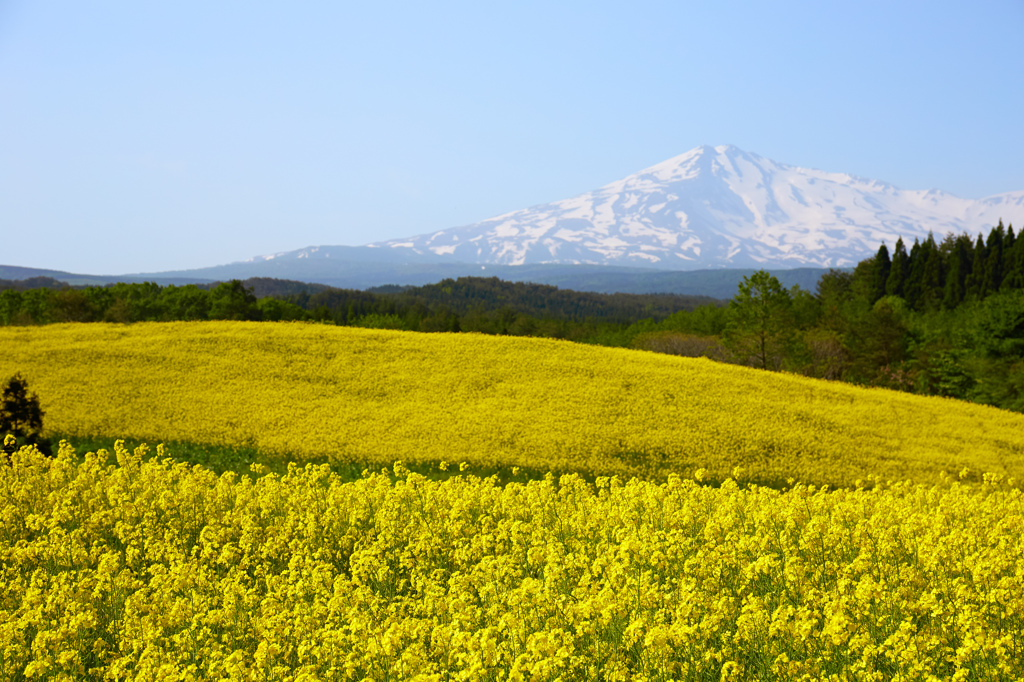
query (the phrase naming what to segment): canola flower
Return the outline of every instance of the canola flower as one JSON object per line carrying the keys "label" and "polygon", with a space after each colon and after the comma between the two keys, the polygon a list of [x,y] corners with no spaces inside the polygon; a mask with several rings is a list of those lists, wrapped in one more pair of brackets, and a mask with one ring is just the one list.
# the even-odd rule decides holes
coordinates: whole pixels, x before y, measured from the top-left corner
{"label": "canola flower", "polygon": [[727,481],[717,488],[672,475],[663,483],[602,477],[590,485],[574,474],[506,486],[468,474],[434,482],[394,464],[395,481],[384,471],[344,484],[324,466],[291,467],[283,477],[222,475],[117,447],[79,458],[65,441],[55,460],[23,447],[0,472],[0,678],[7,680],[649,680],[1016,680],[1024,677],[1024,505],[1021,491],[988,475],[982,484],[898,485],[836,490],[800,485],[781,491]]}
{"label": "canola flower", "polygon": [[665,479],[672,473],[686,476],[703,467],[714,480],[723,481],[740,465],[744,480],[783,486],[789,478],[807,483],[849,486],[870,478],[937,482],[943,472],[989,472],[1024,480],[1024,415],[943,398],[924,397],[633,350],[594,347],[553,340],[458,334],[425,334],[316,325],[225,322],[131,324],[79,324],[0,328],[0,377],[20,371],[40,397],[49,429],[65,434],[255,447],[263,456],[388,466],[397,459],[410,463],[467,462],[478,467],[527,467],[533,470]]}

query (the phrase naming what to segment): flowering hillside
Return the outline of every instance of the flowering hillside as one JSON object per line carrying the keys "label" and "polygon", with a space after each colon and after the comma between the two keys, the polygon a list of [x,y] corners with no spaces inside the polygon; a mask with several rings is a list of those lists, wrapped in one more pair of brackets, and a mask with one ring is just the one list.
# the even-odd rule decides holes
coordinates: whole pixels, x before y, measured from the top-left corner
{"label": "flowering hillside", "polygon": [[20,371],[40,397],[49,429],[63,433],[253,446],[269,457],[389,465],[394,462],[464,462],[484,466],[521,466],[543,471],[663,478],[672,472],[685,476],[702,467],[716,481],[737,473],[741,479],[778,485],[790,479],[815,484],[851,485],[860,479],[937,481],[943,472],[988,472],[1020,479],[1024,473],[1024,415],[946,399],[930,398],[637,351],[585,346],[553,340],[470,335],[424,334],[315,325],[207,322],[122,325],[82,324],[0,328],[0,377]]}
{"label": "flowering hillside", "polygon": [[574,475],[502,486],[474,476],[432,481],[395,465],[396,482],[382,473],[344,484],[323,465],[252,479],[144,457],[122,449],[79,458],[65,445],[55,461],[24,449],[0,470],[0,670],[3,679],[230,680],[499,680],[513,682],[561,680],[1019,680],[1024,673],[1024,503],[1019,489],[1005,487],[990,476],[979,486],[896,485],[829,492],[798,485],[784,492],[726,482],[716,489],[671,475],[664,484],[599,478],[593,487]]}

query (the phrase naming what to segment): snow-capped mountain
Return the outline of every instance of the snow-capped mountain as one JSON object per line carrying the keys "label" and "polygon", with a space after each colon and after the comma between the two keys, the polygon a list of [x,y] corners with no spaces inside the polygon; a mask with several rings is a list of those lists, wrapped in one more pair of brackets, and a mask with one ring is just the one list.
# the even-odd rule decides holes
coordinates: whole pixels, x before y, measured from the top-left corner
{"label": "snow-capped mountain", "polygon": [[[891,247],[900,236],[909,244],[933,231],[937,239],[950,232],[986,233],[1000,220],[1024,228],[1024,190],[976,200],[964,199],[936,190],[906,191],[880,181],[782,164],[731,146],[703,146],[577,197],[523,209],[474,224],[414,237],[370,244],[362,253],[374,260],[451,261],[486,264],[585,263],[687,270],[721,267],[848,267],[873,254],[883,241]],[[330,255],[306,249],[278,256],[315,258]]]}

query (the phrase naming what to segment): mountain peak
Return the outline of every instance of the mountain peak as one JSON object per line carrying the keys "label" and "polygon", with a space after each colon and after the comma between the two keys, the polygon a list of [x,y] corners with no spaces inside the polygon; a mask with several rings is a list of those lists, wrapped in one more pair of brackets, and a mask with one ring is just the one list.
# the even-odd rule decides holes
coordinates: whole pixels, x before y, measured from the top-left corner
{"label": "mountain peak", "polygon": [[520,210],[474,224],[410,238],[369,245],[409,256],[486,264],[567,263],[634,265],[683,270],[717,267],[848,267],[873,254],[880,243],[925,238],[927,234],[987,230],[1001,217],[1006,222],[1024,223],[1024,208],[1018,192],[973,202],[935,191],[905,191],[880,181],[781,164],[729,144],[703,145],[576,197]]}

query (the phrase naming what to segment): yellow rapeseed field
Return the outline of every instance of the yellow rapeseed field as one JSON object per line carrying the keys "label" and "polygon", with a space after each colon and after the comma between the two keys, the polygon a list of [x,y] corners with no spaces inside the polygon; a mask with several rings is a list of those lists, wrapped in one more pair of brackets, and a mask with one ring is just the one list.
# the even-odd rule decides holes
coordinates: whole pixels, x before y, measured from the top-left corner
{"label": "yellow rapeseed field", "polygon": [[461,475],[438,483],[395,465],[397,480],[380,473],[342,484],[327,466],[291,467],[284,477],[215,476],[208,470],[129,452],[119,446],[80,458],[64,444],[54,461],[26,448],[0,469],[0,678],[7,680],[357,680],[472,681],[867,680],[871,681],[1016,680],[1024,678],[1024,504],[1020,488],[1005,487],[990,475],[983,484],[897,485],[824,491],[799,484],[784,492],[727,482],[715,488],[670,475],[665,483],[599,478],[593,486],[575,475],[500,486],[493,480]]}
{"label": "yellow rapeseed field", "polygon": [[586,346],[553,340],[458,334],[424,334],[304,324],[197,322],[124,325],[79,324],[0,328],[0,378],[20,371],[40,397],[49,429],[70,434],[252,446],[269,456],[389,465],[393,462],[466,462],[484,467],[517,465],[537,470],[623,476],[639,475],[663,481],[670,472],[686,476],[703,467],[714,480],[724,480],[739,466],[739,479],[779,485],[791,478],[806,483],[850,486],[860,479],[937,481],[942,472],[987,472],[1024,479],[1024,415],[952,400],[916,396],[638,351]]}

